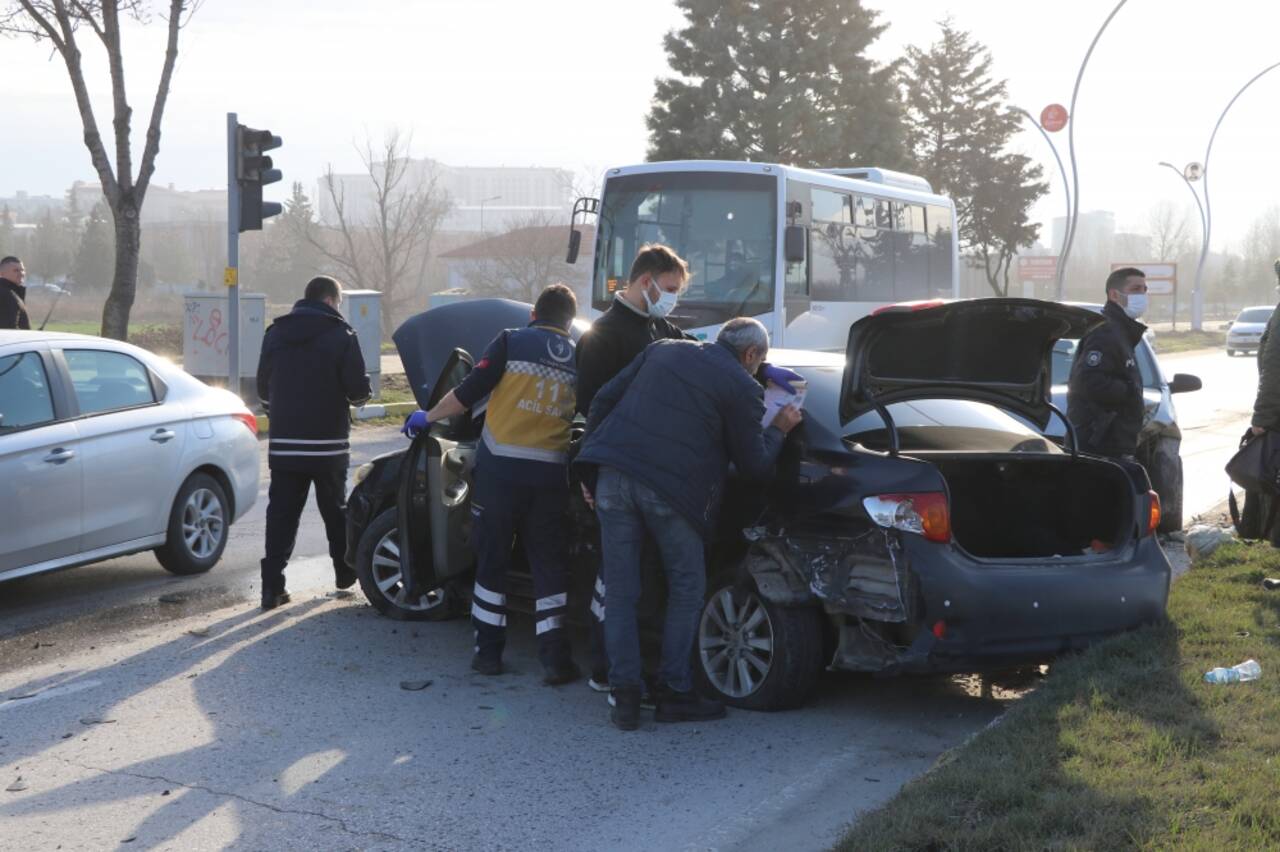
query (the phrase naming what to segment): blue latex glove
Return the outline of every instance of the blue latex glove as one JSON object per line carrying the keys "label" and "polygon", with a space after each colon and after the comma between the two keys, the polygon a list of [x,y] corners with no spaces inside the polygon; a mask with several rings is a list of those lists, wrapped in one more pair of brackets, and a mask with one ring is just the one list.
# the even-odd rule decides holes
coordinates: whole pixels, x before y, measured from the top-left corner
{"label": "blue latex glove", "polygon": [[416,437],[420,432],[426,429],[430,426],[425,410],[420,409],[415,411],[407,417],[401,430],[402,434],[411,439]]}
{"label": "blue latex glove", "polygon": [[805,377],[794,371],[766,363],[761,366],[761,376],[791,394],[795,394],[796,390],[790,382],[797,381],[803,381]]}

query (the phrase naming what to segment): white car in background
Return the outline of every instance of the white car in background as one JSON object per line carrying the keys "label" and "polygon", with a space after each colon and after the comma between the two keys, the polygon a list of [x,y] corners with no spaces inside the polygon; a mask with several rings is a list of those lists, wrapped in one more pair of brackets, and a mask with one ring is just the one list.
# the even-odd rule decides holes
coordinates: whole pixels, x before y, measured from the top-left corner
{"label": "white car in background", "polygon": [[1233,356],[1250,352],[1257,354],[1261,338],[1274,311],[1276,306],[1255,306],[1244,308],[1234,321],[1229,324],[1226,345],[1228,355]]}
{"label": "white car in background", "polygon": [[231,524],[251,508],[259,490],[259,456],[256,419],[241,400],[226,390],[209,387],[161,357],[126,343],[96,337],[52,332],[0,331],[0,581],[152,549],[163,567],[176,575],[207,572],[222,557]]}

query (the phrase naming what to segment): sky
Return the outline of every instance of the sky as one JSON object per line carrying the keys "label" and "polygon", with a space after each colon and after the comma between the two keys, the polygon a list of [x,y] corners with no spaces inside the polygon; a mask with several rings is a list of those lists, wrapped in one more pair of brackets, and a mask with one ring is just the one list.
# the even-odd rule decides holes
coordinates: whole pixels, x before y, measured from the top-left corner
{"label": "sky", "polygon": [[[669,73],[661,37],[683,20],[672,0],[538,0],[207,0],[183,34],[154,181],[187,190],[225,185],[225,114],[235,110],[244,124],[271,129],[285,140],[274,159],[285,174],[277,198],[297,179],[312,193],[322,170],[359,171],[355,143],[397,127],[413,132],[413,153],[454,165],[556,166],[589,173],[644,160],[645,121],[655,78]],[[1156,163],[1202,161],[1213,125],[1233,94],[1258,71],[1279,60],[1280,4],[1258,0],[1128,0],[1102,36],[1086,71],[1074,117],[1082,210],[1112,209],[1122,230],[1145,231],[1151,208],[1159,202],[1192,203],[1184,183]],[[997,76],[1008,79],[1011,102],[1036,114],[1051,101],[1069,105],[1080,60],[1117,0],[911,0],[866,0],[890,27],[870,52],[881,62],[901,57],[907,45],[928,45],[946,15],[992,49]],[[47,45],[0,38],[0,93],[7,117],[0,138],[0,193],[62,194],[73,180],[94,180],[65,68]],[[1211,167],[1215,249],[1237,246],[1249,224],[1280,197],[1279,69],[1256,82],[1234,105],[1217,136]],[[162,56],[163,24],[126,32],[126,68],[137,138],[144,132]],[[1014,145],[1044,165],[1053,188],[1032,213],[1045,223],[1065,210],[1062,182],[1049,148],[1038,132],[1028,128]],[[109,130],[105,63],[88,33],[81,50],[88,56],[100,121]],[[1068,133],[1053,136],[1066,160]]]}

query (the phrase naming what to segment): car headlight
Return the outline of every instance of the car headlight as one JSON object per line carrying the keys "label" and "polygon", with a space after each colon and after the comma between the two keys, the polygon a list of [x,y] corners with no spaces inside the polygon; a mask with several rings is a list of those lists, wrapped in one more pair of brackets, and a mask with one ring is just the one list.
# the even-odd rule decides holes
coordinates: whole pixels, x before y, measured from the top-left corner
{"label": "car headlight", "polygon": [[359,486],[367,477],[372,471],[374,467],[373,463],[365,463],[357,467],[353,475],[353,486]]}

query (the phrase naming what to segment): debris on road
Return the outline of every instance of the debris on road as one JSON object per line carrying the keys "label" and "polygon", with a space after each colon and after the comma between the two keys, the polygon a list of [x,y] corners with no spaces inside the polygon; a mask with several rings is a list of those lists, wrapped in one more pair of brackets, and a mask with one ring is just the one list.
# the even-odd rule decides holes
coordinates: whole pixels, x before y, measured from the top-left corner
{"label": "debris on road", "polygon": [[174,593],[168,593],[161,595],[158,599],[160,603],[178,604],[187,602],[189,599],[188,594],[176,592]]}
{"label": "debris on road", "polygon": [[1198,560],[1209,556],[1224,544],[1235,541],[1237,537],[1233,530],[1221,527],[1206,525],[1195,525],[1186,531],[1185,550],[1193,560]]}
{"label": "debris on road", "polygon": [[18,776],[6,789],[6,792],[20,792],[28,789],[28,785],[23,780],[22,776]]}
{"label": "debris on road", "polygon": [[116,719],[109,719],[98,717],[85,717],[80,719],[81,724],[88,726],[103,724],[111,724],[116,722]]}
{"label": "debris on road", "polygon": [[197,637],[208,637],[211,631],[209,627],[200,627],[196,628],[193,628],[186,631],[188,634]]}
{"label": "debris on road", "polygon": [[433,683],[431,679],[424,680],[400,681],[400,689],[408,691],[419,691],[425,689]]}

